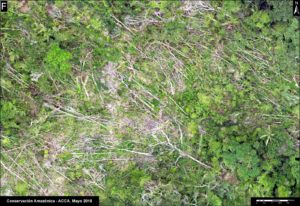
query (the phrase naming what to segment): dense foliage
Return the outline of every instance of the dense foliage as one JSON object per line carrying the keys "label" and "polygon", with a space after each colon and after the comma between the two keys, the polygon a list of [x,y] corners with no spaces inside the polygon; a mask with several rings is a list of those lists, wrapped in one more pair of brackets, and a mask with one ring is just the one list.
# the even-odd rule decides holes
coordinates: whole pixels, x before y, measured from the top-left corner
{"label": "dense foliage", "polygon": [[261,0],[256,1],[75,1],[9,1],[9,11],[1,14],[1,162],[1,195],[99,195],[102,205],[187,205],[242,206],[250,204],[250,197],[274,196],[279,197],[300,196],[299,145],[300,126],[299,89],[300,82],[299,65],[299,20],[291,14],[292,1]]}

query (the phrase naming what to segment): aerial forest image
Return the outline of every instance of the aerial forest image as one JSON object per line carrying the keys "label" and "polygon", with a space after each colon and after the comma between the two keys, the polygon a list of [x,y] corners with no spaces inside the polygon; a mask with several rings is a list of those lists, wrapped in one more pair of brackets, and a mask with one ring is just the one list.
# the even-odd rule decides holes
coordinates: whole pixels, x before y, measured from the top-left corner
{"label": "aerial forest image", "polygon": [[288,0],[142,0],[138,1],[122,0],[37,0],[8,0],[0,14],[1,123],[0,128],[1,143],[0,154],[1,196],[98,196],[100,206],[251,206],[251,197],[265,197],[284,198],[300,196],[300,119],[299,22],[300,8],[293,9],[295,2]]}

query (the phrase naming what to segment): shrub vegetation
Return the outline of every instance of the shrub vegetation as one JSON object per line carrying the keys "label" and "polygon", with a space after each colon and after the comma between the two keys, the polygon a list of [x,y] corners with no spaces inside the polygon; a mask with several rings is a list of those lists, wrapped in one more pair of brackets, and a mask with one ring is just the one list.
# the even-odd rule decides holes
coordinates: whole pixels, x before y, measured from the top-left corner
{"label": "shrub vegetation", "polygon": [[250,197],[279,197],[300,196],[299,145],[299,86],[300,82],[299,65],[299,19],[291,15],[292,1],[263,0],[259,1],[92,1],[23,1],[9,1],[9,12],[1,12],[1,160],[1,195],[99,195],[102,205],[186,205],[241,206],[250,205]]}

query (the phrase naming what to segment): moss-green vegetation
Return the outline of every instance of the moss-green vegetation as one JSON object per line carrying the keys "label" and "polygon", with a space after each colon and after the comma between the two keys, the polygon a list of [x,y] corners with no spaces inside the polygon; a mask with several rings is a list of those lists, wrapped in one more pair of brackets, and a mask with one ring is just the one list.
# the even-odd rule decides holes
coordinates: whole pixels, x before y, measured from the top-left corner
{"label": "moss-green vegetation", "polygon": [[102,205],[183,205],[244,206],[250,204],[250,197],[270,196],[283,197],[300,196],[299,145],[299,79],[299,22],[291,13],[292,2],[267,0],[263,1],[49,1],[9,1],[9,11],[1,14],[1,162],[1,195],[99,195]]}

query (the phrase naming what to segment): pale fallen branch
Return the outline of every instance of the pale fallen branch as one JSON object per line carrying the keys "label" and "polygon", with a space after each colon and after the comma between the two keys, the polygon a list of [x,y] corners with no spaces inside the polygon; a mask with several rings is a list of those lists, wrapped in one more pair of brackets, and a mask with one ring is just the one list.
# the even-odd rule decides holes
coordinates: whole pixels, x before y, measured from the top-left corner
{"label": "pale fallen branch", "polygon": [[167,140],[168,145],[173,149],[179,152],[179,154],[183,157],[187,157],[192,160],[196,162],[200,165],[208,169],[209,169],[213,168],[207,164],[204,163],[195,158],[186,152],[181,150],[182,149],[177,148],[176,146],[172,144],[168,136],[165,132],[162,131],[162,132],[166,138]]}
{"label": "pale fallen branch", "polygon": [[1,164],[4,169],[5,169],[14,176],[18,178],[17,179],[21,180],[22,182],[26,183],[26,181],[18,175],[12,171],[8,168],[6,166],[1,160],[0,162]]}
{"label": "pale fallen branch", "polygon": [[133,33],[131,29],[130,29],[123,23],[113,15],[111,15],[114,20],[120,25],[122,26],[132,34],[134,34],[134,31]]}

